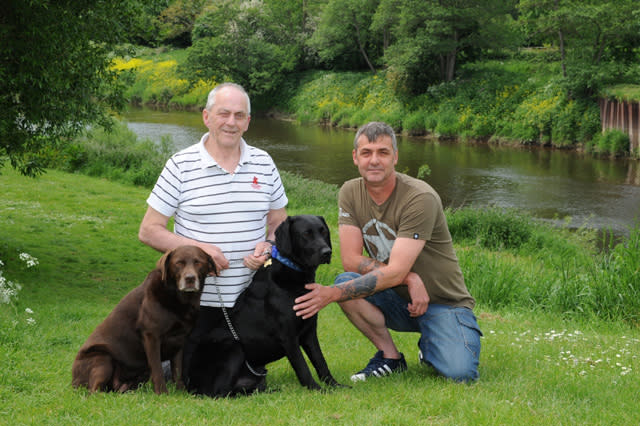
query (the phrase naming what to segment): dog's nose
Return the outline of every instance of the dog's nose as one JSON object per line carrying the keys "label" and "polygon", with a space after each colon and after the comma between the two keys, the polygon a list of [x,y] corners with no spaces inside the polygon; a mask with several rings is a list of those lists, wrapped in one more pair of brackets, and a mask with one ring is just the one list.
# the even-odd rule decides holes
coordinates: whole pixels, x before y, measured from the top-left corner
{"label": "dog's nose", "polygon": [[330,263],[332,252],[333,251],[329,248],[324,248],[321,252],[321,262],[326,264]]}

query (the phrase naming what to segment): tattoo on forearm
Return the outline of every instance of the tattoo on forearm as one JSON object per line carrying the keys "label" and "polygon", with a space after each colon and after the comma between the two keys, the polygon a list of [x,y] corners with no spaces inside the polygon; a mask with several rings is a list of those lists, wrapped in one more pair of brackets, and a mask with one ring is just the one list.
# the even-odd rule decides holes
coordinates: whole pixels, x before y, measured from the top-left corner
{"label": "tattoo on forearm", "polygon": [[374,259],[365,257],[362,260],[358,266],[357,271],[359,274],[364,275],[385,265],[385,264]]}
{"label": "tattoo on forearm", "polygon": [[342,296],[340,299],[341,301],[354,299],[369,296],[375,292],[379,277],[377,272],[372,274],[363,275],[351,281],[350,281],[334,286],[341,290]]}

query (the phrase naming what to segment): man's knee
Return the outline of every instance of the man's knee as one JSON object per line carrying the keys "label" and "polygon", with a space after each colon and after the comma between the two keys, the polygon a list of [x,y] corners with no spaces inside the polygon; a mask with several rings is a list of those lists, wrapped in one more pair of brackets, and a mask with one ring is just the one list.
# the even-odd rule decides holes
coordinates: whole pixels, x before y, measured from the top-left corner
{"label": "man's knee", "polygon": [[443,376],[458,382],[472,382],[478,380],[478,373],[477,364],[472,362],[467,362],[465,363],[449,363],[441,366],[439,373]]}
{"label": "man's knee", "polygon": [[478,369],[481,346],[480,338],[482,334],[472,313],[462,310],[452,310],[439,306],[439,314],[432,309],[432,314],[434,318],[422,324],[422,335],[418,344],[419,348],[427,363],[431,365],[438,373],[445,377],[461,382],[475,381],[478,377]]}
{"label": "man's knee", "polygon": [[420,356],[421,363],[433,369],[435,373],[449,379],[459,382],[470,382],[478,380],[478,361],[473,357],[469,357],[465,359],[461,357],[444,358],[436,358],[430,357],[430,360],[424,360],[421,351]]}

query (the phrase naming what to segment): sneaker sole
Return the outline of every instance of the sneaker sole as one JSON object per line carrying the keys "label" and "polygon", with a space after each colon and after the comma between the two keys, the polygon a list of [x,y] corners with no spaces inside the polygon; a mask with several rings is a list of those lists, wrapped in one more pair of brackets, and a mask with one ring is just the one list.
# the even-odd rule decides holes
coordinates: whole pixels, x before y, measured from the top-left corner
{"label": "sneaker sole", "polygon": [[366,376],[363,374],[356,374],[351,376],[351,381],[353,382],[366,381]]}

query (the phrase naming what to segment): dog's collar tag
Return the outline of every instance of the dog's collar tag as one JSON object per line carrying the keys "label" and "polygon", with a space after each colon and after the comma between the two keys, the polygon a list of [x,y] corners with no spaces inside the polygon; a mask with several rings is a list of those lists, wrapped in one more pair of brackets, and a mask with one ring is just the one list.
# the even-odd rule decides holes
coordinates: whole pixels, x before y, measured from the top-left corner
{"label": "dog's collar tag", "polygon": [[275,244],[272,248],[271,253],[271,257],[279,261],[288,267],[297,271],[302,272],[302,269],[295,264],[294,262],[287,258],[281,255],[280,254]]}

